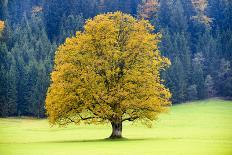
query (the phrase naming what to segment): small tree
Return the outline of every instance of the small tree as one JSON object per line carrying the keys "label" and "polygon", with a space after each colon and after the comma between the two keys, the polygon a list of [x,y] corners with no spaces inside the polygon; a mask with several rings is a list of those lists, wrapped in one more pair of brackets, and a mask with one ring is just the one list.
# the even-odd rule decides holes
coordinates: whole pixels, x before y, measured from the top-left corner
{"label": "small tree", "polygon": [[141,2],[142,3],[138,5],[138,16],[141,18],[147,19],[154,18],[156,15],[158,11],[158,8],[159,4],[158,0],[144,0]]}
{"label": "small tree", "polygon": [[151,125],[151,122],[156,119],[159,113],[164,112],[171,103],[169,100],[171,96],[169,91],[161,82],[160,75],[160,71],[170,64],[169,60],[161,56],[157,46],[160,40],[160,34],[152,34],[153,26],[144,20],[137,20],[131,16],[120,12],[116,12],[97,16],[87,21],[83,32],[78,32],[76,37],[68,38],[65,43],[58,48],[55,58],[55,66],[51,75],[52,79],[52,83],[48,91],[46,101],[46,107],[49,120],[51,124],[66,125],[72,122],[78,124],[83,121],[87,123],[105,123],[110,122],[112,126],[112,133],[110,138],[121,138],[123,121],[132,121],[139,120],[146,123],[147,125]]}
{"label": "small tree", "polygon": [[205,81],[204,85],[205,87],[205,95],[207,98],[214,97],[214,95],[217,93],[215,91],[213,77],[212,79],[211,75],[207,75]]}
{"label": "small tree", "polygon": [[210,26],[210,25],[212,22],[212,18],[211,18],[206,15],[205,14],[208,4],[208,0],[192,0],[192,3],[196,11],[197,15],[192,17],[194,18],[192,19],[195,19],[201,23],[206,24],[204,25]]}
{"label": "small tree", "polygon": [[197,95],[198,94],[197,89],[197,85],[193,84],[194,85],[190,85],[187,90],[188,94],[188,100],[192,101],[190,100],[196,100],[198,98]]}

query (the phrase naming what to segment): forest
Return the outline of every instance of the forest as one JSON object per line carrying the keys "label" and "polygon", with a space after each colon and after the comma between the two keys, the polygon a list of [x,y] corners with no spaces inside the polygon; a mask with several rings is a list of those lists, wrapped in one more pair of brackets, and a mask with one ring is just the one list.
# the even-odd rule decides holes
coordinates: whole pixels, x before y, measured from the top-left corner
{"label": "forest", "polygon": [[161,73],[165,86],[169,89],[172,94],[172,103],[176,104],[196,100],[219,97],[231,100],[232,94],[232,0],[22,0],[0,0],[0,32],[2,28],[0,35],[0,117],[15,116],[34,116],[40,118],[46,117],[44,105],[47,91],[50,84],[50,74],[53,69],[55,51],[59,45],[63,43],[67,37],[71,37],[75,35],[76,31],[82,31],[86,20],[102,13],[120,11],[131,15],[136,18],[149,20],[155,28],[154,32],[158,32],[162,34],[162,38],[159,44],[160,50],[162,55],[170,59],[171,65],[165,72]]}

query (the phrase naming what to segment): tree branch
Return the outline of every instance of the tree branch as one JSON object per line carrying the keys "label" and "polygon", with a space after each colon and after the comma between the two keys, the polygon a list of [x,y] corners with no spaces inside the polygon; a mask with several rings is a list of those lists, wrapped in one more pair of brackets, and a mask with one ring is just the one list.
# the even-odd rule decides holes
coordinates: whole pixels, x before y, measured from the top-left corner
{"label": "tree branch", "polygon": [[98,117],[89,117],[83,118],[79,113],[79,115],[81,119],[81,120],[85,120],[97,118]]}
{"label": "tree branch", "polygon": [[136,117],[131,117],[123,119],[122,118],[122,122],[127,121],[133,121],[139,118],[138,116],[134,116]]}

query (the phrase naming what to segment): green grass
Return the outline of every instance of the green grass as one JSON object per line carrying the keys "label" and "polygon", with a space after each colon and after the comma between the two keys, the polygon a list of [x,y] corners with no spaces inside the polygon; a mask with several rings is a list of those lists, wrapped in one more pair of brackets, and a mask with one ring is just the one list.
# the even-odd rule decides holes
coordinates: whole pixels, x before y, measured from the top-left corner
{"label": "green grass", "polygon": [[155,122],[153,128],[147,128],[139,124],[135,125],[128,123],[124,124],[123,129],[123,136],[127,138],[125,139],[114,141],[104,139],[111,134],[111,129],[109,125],[92,125],[70,126],[65,128],[49,127],[47,120],[25,119],[15,119],[11,118],[7,119],[0,119],[0,155],[143,155],[141,154],[148,155],[232,155],[232,101],[211,100],[189,103],[173,106],[168,114],[161,115],[159,120]]}

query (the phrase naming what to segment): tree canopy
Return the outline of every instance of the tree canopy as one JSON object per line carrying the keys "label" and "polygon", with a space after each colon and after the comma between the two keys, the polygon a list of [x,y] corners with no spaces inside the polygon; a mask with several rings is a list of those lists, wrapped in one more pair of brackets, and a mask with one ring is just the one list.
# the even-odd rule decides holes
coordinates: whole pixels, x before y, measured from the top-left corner
{"label": "tree canopy", "polygon": [[55,57],[55,66],[51,75],[52,81],[51,85],[48,90],[46,101],[46,107],[49,120],[53,124],[66,125],[73,122],[78,124],[83,121],[87,123],[102,123],[111,122],[113,130],[111,138],[117,138],[121,137],[122,125],[122,121],[132,121],[139,120],[149,125],[152,121],[156,119],[159,113],[166,111],[171,102],[170,101],[171,94],[167,88],[163,85],[160,76],[160,71],[165,69],[171,63],[168,59],[161,56],[157,46],[161,37],[159,33],[153,34],[154,27],[147,20],[138,20],[129,15],[118,12],[99,15],[87,21],[83,32],[77,32],[76,36],[66,39],[66,42],[58,48]]}

